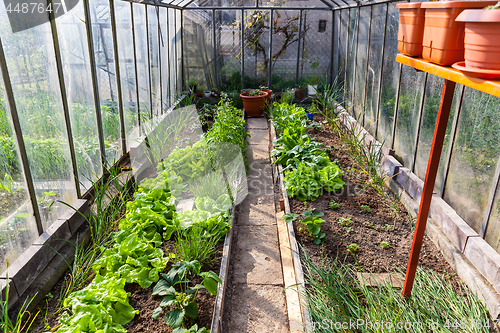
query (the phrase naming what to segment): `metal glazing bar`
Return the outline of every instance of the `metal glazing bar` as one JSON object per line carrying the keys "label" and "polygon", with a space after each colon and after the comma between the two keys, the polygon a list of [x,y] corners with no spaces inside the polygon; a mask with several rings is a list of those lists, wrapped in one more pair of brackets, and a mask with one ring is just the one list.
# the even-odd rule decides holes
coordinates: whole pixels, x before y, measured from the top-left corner
{"label": "metal glazing bar", "polygon": [[449,143],[446,157],[444,167],[443,177],[440,192],[440,196],[443,197],[446,186],[446,183],[449,172],[449,168],[451,160],[452,153],[458,128],[458,124],[463,103],[464,96],[465,92],[465,86],[461,85],[460,86],[458,94],[460,96],[457,102],[456,109],[453,122],[452,127],[450,134]]}
{"label": "metal glazing bar", "polygon": [[297,55],[296,64],[296,79],[295,81],[296,85],[297,85],[299,81],[300,65],[300,58],[302,35],[303,12],[303,11],[304,10],[300,10],[299,24],[298,41]]}
{"label": "metal glazing bar", "polygon": [[131,16],[132,38],[133,46],[134,66],[135,72],[135,76],[136,98],[137,119],[137,123],[140,129],[141,124],[140,109],[140,104],[139,85],[138,72],[137,59],[136,44],[135,27],[134,16],[133,3],[130,4]]}
{"label": "metal glazing bar", "polygon": [[120,131],[122,143],[122,154],[125,155],[127,151],[126,142],[126,137],[124,120],[123,101],[122,93],[121,76],[119,58],[117,37],[116,18],[115,8],[114,4],[114,0],[109,0],[110,10],[110,14],[112,33],[113,49],[114,55],[115,71],[117,86],[118,102],[118,106],[120,126]]}
{"label": "metal glazing bar", "polygon": [[271,85],[272,81],[272,76],[273,60],[272,56],[273,56],[272,46],[273,48],[273,39],[274,19],[274,10],[271,10],[270,15],[270,21],[269,42],[269,54],[268,75],[268,83],[267,85],[269,89],[272,89]]}
{"label": "metal glazing bar", "polygon": [[218,87],[218,81],[217,62],[217,46],[216,29],[215,10],[216,9],[212,10],[212,23],[213,43],[213,53],[214,73],[214,78],[216,87]]}
{"label": "metal glazing bar", "polygon": [[399,69],[398,84],[394,109],[394,113],[393,120],[391,138],[391,144],[389,148],[394,149],[395,138],[397,121],[398,113],[399,102],[402,73],[402,66],[400,63]]}
{"label": "metal glazing bar", "polygon": [[43,232],[43,228],[39,208],[37,202],[35,189],[27,155],[23,136],[16,105],[8,69],[1,38],[0,39],[0,67],[4,84],[6,97],[8,101],[10,110],[12,123],[14,130],[14,134],[18,147],[28,192],[30,199],[37,228],[38,234],[40,236]]}
{"label": "metal glazing bar", "polygon": [[[49,16],[50,22],[56,61],[57,71],[61,95],[66,131],[68,142],[73,173],[77,195],[78,198],[81,198],[81,192],[78,174],[78,167],[76,161],[76,157],[74,144],[71,123],[70,114],[65,83],[63,67],[60,51],[60,47],[54,12],[49,12]],[[48,0],[48,4],[52,7],[52,0]]]}
{"label": "metal glazing bar", "polygon": [[245,22],[244,9],[241,9],[241,58],[240,56],[241,62],[241,83],[242,87],[240,88],[244,89],[245,87],[245,68],[244,64],[245,56],[245,47],[244,36],[245,30],[244,25],[245,27]]}
{"label": "metal glazing bar", "polygon": [[184,5],[184,9],[186,9],[186,7],[187,7],[196,0],[191,0],[186,4]]}
{"label": "metal glazing bar", "polygon": [[178,6],[172,5],[167,4],[169,3],[164,3],[160,1],[148,0],[123,0],[126,1],[136,3],[143,4],[151,6],[156,6],[166,8],[179,9],[183,9],[183,8]]}
{"label": "metal glazing bar", "polygon": [[[272,9],[276,10],[277,8],[273,6],[266,6],[262,7],[260,6],[256,7],[240,6],[229,7],[213,6],[208,6],[204,7],[192,7],[182,9],[184,10],[201,10],[205,11],[218,10],[257,10],[255,9],[262,10],[272,10]],[[322,10],[320,11],[329,10],[334,10],[329,7],[307,7],[306,10]],[[287,7],[282,9],[291,10],[302,10],[306,8],[302,7],[296,7],[290,6],[292,7]],[[353,5],[354,8],[358,5]],[[135,1],[133,0],[126,0],[129,1]],[[394,0],[397,1],[402,1],[400,0]]]}
{"label": "metal glazing bar", "polygon": [[385,45],[387,30],[388,15],[389,7],[387,3],[385,14],[386,14],[385,19],[383,38],[382,42],[381,59],[380,64],[379,77],[378,94],[376,107],[377,107],[375,123],[375,138],[378,139],[378,129],[380,114],[380,108],[382,92],[383,80],[382,75],[384,67]]}
{"label": "metal glazing bar", "polygon": [[94,104],[95,108],[97,125],[99,144],[101,152],[101,160],[104,174],[106,168],[106,154],[104,140],[104,136],[102,120],[102,116],[100,106],[99,86],[97,72],[97,68],[95,58],[91,17],[91,14],[89,4],[89,0],[83,0],[85,15],[85,19],[89,57],[91,68],[91,75],[93,88],[94,98]]}
{"label": "metal glazing bar", "polygon": [[362,103],[363,113],[362,117],[363,119],[363,126],[366,126],[365,121],[366,123],[366,114],[367,106],[366,108],[367,94],[368,90],[367,87],[369,83],[368,82],[369,63],[370,57],[370,47],[371,39],[372,25],[373,7],[371,7],[370,10],[370,16],[368,33],[367,48],[367,58],[366,65],[365,76],[364,94]]}
{"label": "metal glazing bar", "polygon": [[357,9],[357,15],[354,27],[357,31],[356,32],[356,47],[355,47],[353,59],[354,63],[354,69],[352,81],[352,106],[353,114],[357,119],[356,112],[355,98],[356,92],[357,70],[357,59],[359,42],[360,20],[360,13],[361,11],[359,7]]}
{"label": "metal glazing bar", "polygon": [[425,107],[426,94],[427,82],[428,78],[428,74],[426,71],[424,78],[421,97],[420,102],[418,116],[418,120],[417,127],[415,133],[415,137],[413,149],[413,157],[412,161],[411,168],[410,167],[411,172],[414,172],[416,161],[417,154],[418,150],[418,143],[420,135],[423,115],[424,105]]}
{"label": "metal glazing bar", "polygon": [[153,111],[152,90],[152,85],[151,72],[150,53],[149,32],[149,30],[148,9],[146,5],[144,5],[145,11],[145,21],[146,31],[147,49],[147,53],[148,73],[149,82],[148,80],[149,89],[150,111],[150,117],[153,118]]}

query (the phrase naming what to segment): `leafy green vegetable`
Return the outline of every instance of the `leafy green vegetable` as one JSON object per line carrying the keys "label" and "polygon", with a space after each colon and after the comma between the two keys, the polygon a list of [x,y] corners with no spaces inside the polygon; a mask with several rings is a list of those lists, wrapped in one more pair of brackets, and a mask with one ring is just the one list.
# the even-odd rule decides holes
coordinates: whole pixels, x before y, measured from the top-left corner
{"label": "leafy green vegetable", "polygon": [[93,281],[84,289],[74,292],[64,300],[64,306],[71,310],[61,315],[59,332],[63,333],[76,332],[126,332],[126,330],[121,326],[131,321],[138,312],[130,306],[127,293],[124,289],[125,283],[125,279],[109,275],[105,277],[97,274]]}
{"label": "leafy green vegetable", "polygon": [[125,278],[127,283],[137,282],[142,288],[147,288],[153,283],[158,281],[160,272],[164,270],[169,259],[164,257],[161,249],[154,247],[151,242],[139,237],[137,234],[129,231],[121,231],[113,234],[113,238],[115,242],[114,247],[105,250],[100,258],[93,264],[92,269],[97,273],[103,275],[110,274]]}
{"label": "leafy green vegetable", "polygon": [[303,201],[309,200],[314,201],[321,195],[323,190],[329,192],[336,191],[342,189],[344,183],[342,180],[343,173],[337,165],[331,162],[322,169],[316,166],[307,166],[301,162],[298,166],[296,170],[290,170],[285,172],[284,181],[286,187],[289,195]]}

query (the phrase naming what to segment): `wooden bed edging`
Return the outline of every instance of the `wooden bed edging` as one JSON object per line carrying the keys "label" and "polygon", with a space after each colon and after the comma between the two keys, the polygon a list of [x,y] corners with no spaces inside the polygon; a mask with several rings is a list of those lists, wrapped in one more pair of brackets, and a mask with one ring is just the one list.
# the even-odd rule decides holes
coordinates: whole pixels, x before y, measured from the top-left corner
{"label": "wooden bed edging", "polygon": [[235,209],[233,206],[232,213],[231,226],[229,231],[226,235],[224,242],[222,259],[220,269],[219,277],[222,281],[222,284],[219,284],[218,288],[218,292],[216,297],[212,319],[211,328],[211,333],[220,333],[221,331],[225,297],[231,252],[233,231],[235,227],[234,222],[235,218]]}
{"label": "wooden bed edging", "polygon": [[[312,321],[308,309],[307,303],[303,296],[305,291],[304,280],[304,276],[299,251],[298,244],[296,240],[293,223],[286,223],[288,234],[289,244],[285,244],[291,251],[293,265],[300,304],[302,319],[302,324],[303,332],[307,333]],[[281,165],[272,164],[274,173],[276,176],[276,180],[279,184],[284,204],[284,213],[287,214],[291,213],[287,192],[283,182],[283,170]],[[276,133],[272,121],[270,121],[271,143],[276,139]],[[293,333],[292,327],[291,326],[291,330]]]}

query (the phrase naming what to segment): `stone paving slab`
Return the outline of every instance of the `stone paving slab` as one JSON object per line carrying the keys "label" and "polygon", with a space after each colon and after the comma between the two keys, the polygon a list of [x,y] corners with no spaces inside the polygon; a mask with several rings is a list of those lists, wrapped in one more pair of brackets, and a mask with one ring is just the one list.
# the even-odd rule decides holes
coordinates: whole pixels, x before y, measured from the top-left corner
{"label": "stone paving slab", "polygon": [[248,118],[247,121],[247,128],[250,129],[266,129],[266,131],[269,127],[269,123],[267,119],[268,118],[263,117],[261,118]]}
{"label": "stone paving slab", "polygon": [[289,333],[287,317],[285,311],[286,307],[284,295],[284,288],[279,286],[273,286],[251,285],[246,286],[240,285],[234,285],[230,296],[227,300],[228,306],[231,310],[230,320],[226,325],[224,332],[231,333]]}
{"label": "stone paving slab", "polygon": [[234,269],[233,284],[256,284],[283,285],[283,279],[276,226],[240,226],[239,224],[237,241],[234,245],[234,255],[232,259],[234,263]]}
{"label": "stone paving slab", "polygon": [[265,164],[269,164],[270,162],[270,158],[268,146],[260,145],[252,145],[248,146],[247,158],[247,162],[251,165],[252,163]]}
{"label": "stone paving slab", "polygon": [[276,225],[275,215],[274,211],[275,209],[273,200],[269,200],[269,197],[264,196],[260,196],[252,199],[248,197],[240,206],[239,216],[238,221],[238,226],[255,226]]}
{"label": "stone paving slab", "polygon": [[260,145],[264,147],[268,147],[270,142],[269,131],[266,129],[248,129],[248,133],[251,135],[247,139],[248,143],[251,145]]}

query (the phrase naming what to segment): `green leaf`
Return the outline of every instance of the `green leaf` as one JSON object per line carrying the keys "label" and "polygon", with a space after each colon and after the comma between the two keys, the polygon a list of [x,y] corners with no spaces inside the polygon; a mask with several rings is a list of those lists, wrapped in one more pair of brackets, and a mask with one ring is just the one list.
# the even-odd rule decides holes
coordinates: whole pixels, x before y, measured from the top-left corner
{"label": "green leaf", "polygon": [[196,302],[191,302],[184,308],[185,310],[186,315],[194,319],[198,317],[198,306]]}
{"label": "green leaf", "polygon": [[152,295],[157,295],[161,296],[170,295],[174,295],[176,291],[170,283],[170,281],[164,280],[162,279],[157,283],[153,289]]}
{"label": "green leaf", "polygon": [[318,217],[324,216],[324,213],[319,211],[314,210],[316,211],[313,212],[313,216]]}
{"label": "green leaf", "polygon": [[163,308],[161,306],[157,308],[153,311],[152,315],[153,319],[158,319],[160,314],[163,312]]}
{"label": "green leaf", "polygon": [[308,230],[311,235],[318,235],[321,229],[320,225],[316,224],[308,224],[307,226]]}
{"label": "green leaf", "polygon": [[218,290],[218,285],[216,281],[214,279],[210,278],[205,278],[203,281],[203,283],[208,292],[213,295],[216,295]]}
{"label": "green leaf", "polygon": [[321,241],[323,241],[319,238],[315,238],[313,241],[313,243],[317,245],[321,244]]}
{"label": "green leaf", "polygon": [[175,295],[169,295],[164,297],[160,304],[160,307],[172,306],[170,305],[174,304],[175,299]]}
{"label": "green leaf", "polygon": [[183,322],[186,313],[185,309],[176,309],[167,313],[164,319],[166,324],[171,327],[173,328],[177,328],[181,326]]}

